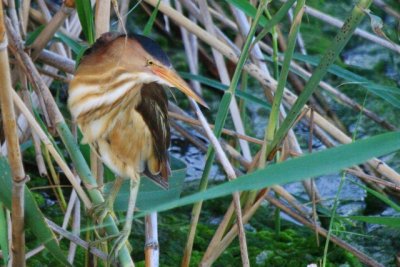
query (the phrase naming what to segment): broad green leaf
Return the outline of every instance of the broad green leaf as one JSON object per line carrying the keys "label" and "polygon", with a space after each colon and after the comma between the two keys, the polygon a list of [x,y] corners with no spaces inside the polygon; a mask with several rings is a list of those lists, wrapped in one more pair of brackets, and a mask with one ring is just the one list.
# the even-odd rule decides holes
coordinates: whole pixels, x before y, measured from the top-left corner
{"label": "broad green leaf", "polygon": [[[225,91],[229,88],[228,86],[221,83],[215,80],[199,75],[197,75],[185,72],[179,72],[180,76],[186,79],[192,80],[196,80],[205,85],[216,89],[224,92]],[[260,105],[268,110],[272,109],[271,108],[270,104],[269,104],[265,101],[258,98],[249,93],[239,90],[235,90],[235,96],[239,97],[240,98]]]}
{"label": "broad green leaf", "polygon": [[400,132],[391,132],[360,140],[353,143],[344,145],[303,156],[280,163],[272,165],[249,174],[244,175],[233,181],[224,183],[202,192],[191,195],[175,201],[169,202],[155,207],[145,212],[160,211],[201,201],[225,196],[237,191],[257,190],[274,185],[298,181],[313,177],[335,173],[347,167],[356,165],[374,157],[378,157],[398,150],[400,149]]}
{"label": "broad green leaf", "polygon": [[350,216],[346,218],[348,218],[372,224],[386,225],[386,226],[399,228],[400,226],[400,217],[391,217],[371,216]]}
{"label": "broad green leaf", "polygon": [[[60,263],[64,264],[64,266],[71,266],[67,260],[63,252],[60,248],[56,239],[55,236],[46,223],[42,214],[35,200],[28,187],[26,185],[25,190],[25,221],[26,225],[30,228],[32,232],[36,237]],[[11,209],[11,196],[12,180],[10,167],[6,158],[4,157],[0,157],[0,201],[9,209]]]}
{"label": "broad green leaf", "polygon": [[[398,108],[400,108],[400,88],[390,86],[386,86],[374,83],[366,78],[356,74],[337,65],[333,65],[328,68],[328,72],[337,76],[349,82],[358,84],[359,86],[363,87],[372,93],[380,97],[389,103]],[[311,56],[297,54],[293,57],[300,61],[305,62],[312,65],[318,65],[320,58],[315,56]]]}
{"label": "broad green leaf", "polygon": [[87,39],[87,40],[90,45],[94,43],[95,39],[94,20],[93,10],[91,5],[91,1],[89,0],[76,0],[75,2],[76,8],[78,15],[82,28],[82,30]]}
{"label": "broad green leaf", "polygon": [[[162,189],[149,179],[145,177],[142,177],[140,184],[138,197],[136,205],[139,210],[146,210],[150,209],[155,206],[174,200],[179,199],[183,186],[186,173],[186,166],[183,162],[178,159],[171,157],[171,165],[172,173],[169,179],[169,189],[167,190]],[[129,182],[127,179],[122,186],[120,192],[119,192],[114,205],[114,211],[127,211],[127,199],[129,199]],[[112,186],[112,182],[106,184],[105,191],[108,192]]]}

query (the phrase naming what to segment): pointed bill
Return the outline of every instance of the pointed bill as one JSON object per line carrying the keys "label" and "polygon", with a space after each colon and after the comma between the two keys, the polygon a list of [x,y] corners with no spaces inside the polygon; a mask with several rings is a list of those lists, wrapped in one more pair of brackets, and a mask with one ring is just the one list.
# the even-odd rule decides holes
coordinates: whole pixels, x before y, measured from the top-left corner
{"label": "pointed bill", "polygon": [[154,74],[155,74],[167,82],[172,86],[175,87],[181,91],[189,97],[193,98],[194,100],[203,106],[207,108],[209,108],[207,104],[205,102],[195,91],[191,89],[187,83],[177,74],[175,70],[156,65],[152,65],[151,68]]}

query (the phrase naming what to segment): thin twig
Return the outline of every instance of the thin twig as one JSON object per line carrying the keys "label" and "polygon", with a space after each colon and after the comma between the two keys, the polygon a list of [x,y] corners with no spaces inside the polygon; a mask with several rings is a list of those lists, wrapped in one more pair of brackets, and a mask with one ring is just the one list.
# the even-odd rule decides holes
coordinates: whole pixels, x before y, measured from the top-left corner
{"label": "thin twig", "polygon": [[[222,133],[241,139],[245,140],[252,143],[262,145],[263,141],[259,139],[247,135],[243,135],[231,130],[223,128]],[[201,126],[201,122],[198,120],[187,117],[173,112],[169,112],[169,116],[172,118],[188,123],[194,125]],[[211,129],[214,129],[214,126],[215,125],[211,124],[209,125]]]}
{"label": "thin twig", "polygon": [[103,260],[107,261],[108,259],[108,255],[98,249],[94,246],[90,245],[90,243],[86,242],[75,235],[74,234],[67,231],[60,227],[49,219],[46,219],[47,224],[49,225],[52,230],[78,245],[87,250],[94,255],[98,257]]}

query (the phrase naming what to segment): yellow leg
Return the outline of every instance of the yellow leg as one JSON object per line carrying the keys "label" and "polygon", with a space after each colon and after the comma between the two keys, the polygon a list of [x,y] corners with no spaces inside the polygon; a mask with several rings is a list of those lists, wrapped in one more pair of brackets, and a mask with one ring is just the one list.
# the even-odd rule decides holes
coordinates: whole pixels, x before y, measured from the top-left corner
{"label": "yellow leg", "polygon": [[137,180],[131,179],[130,180],[130,191],[129,198],[128,207],[126,215],[126,220],[123,228],[119,235],[116,239],[112,248],[110,252],[110,256],[115,258],[118,254],[118,253],[128,239],[131,232],[132,223],[133,219],[133,215],[136,204],[136,202],[139,186],[140,181],[140,177],[138,176]]}
{"label": "yellow leg", "polygon": [[93,217],[95,218],[97,225],[102,225],[104,219],[109,213],[113,214],[113,209],[115,200],[121,187],[124,180],[124,179],[118,176],[117,176],[109,193],[106,199],[102,204],[96,205],[93,209]]}

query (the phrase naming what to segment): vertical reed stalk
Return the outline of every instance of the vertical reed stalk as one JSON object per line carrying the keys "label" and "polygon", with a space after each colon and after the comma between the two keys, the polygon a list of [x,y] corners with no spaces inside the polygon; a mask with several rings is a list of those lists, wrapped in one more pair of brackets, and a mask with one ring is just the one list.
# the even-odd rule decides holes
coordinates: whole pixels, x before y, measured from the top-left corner
{"label": "vertical reed stalk", "polygon": [[111,1],[109,0],[96,0],[95,21],[95,27],[96,39],[98,38],[104,33],[109,31],[110,13],[111,8],[110,10]]}
{"label": "vertical reed stalk", "polygon": [[24,193],[25,183],[27,178],[25,174],[22,162],[17,131],[16,118],[12,98],[12,90],[11,80],[8,57],[6,29],[5,27],[3,13],[4,15],[3,2],[0,0],[0,79],[1,83],[0,96],[0,102],[4,128],[4,133],[6,138],[9,162],[11,168],[13,181],[12,186],[12,265],[16,267],[25,267],[25,244],[24,221]]}

